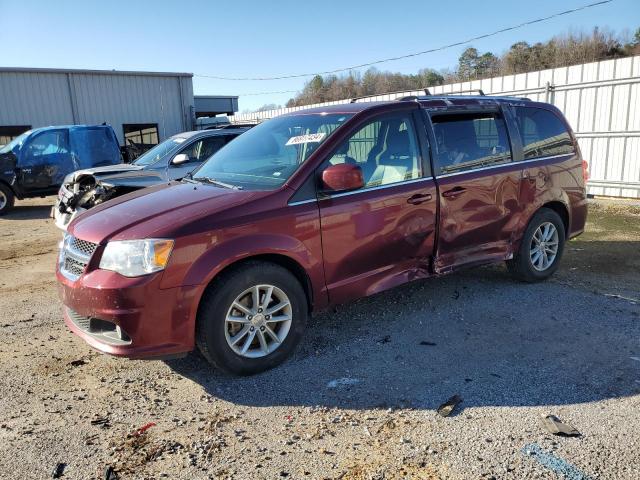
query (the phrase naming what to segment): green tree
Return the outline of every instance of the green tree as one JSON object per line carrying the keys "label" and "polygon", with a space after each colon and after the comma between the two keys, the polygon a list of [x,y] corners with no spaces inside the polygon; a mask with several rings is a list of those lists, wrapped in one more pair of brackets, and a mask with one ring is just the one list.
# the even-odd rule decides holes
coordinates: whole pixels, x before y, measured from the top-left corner
{"label": "green tree", "polygon": [[500,61],[494,54],[490,52],[486,52],[477,59],[476,64],[476,77],[488,77],[498,74]]}
{"label": "green tree", "polygon": [[418,77],[418,87],[430,87],[444,84],[444,76],[436,71],[432,69],[427,68],[419,70],[417,77]]}
{"label": "green tree", "polygon": [[505,73],[509,74],[518,73],[528,70],[529,61],[531,53],[531,47],[527,42],[521,41],[523,42],[518,42],[512,45],[509,50],[504,56],[503,61],[505,68]]}
{"label": "green tree", "polygon": [[460,78],[464,80],[468,80],[472,78],[475,78],[479,56],[477,49],[469,47],[460,55],[458,63],[458,74]]}

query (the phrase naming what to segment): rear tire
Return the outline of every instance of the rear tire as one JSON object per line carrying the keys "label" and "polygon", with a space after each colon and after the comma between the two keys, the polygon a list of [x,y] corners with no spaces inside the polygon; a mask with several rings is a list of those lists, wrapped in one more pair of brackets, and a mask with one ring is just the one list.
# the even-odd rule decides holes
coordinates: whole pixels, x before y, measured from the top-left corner
{"label": "rear tire", "polygon": [[208,289],[202,300],[197,314],[196,343],[203,356],[216,367],[228,373],[239,375],[252,375],[272,368],[283,362],[293,351],[302,337],[308,316],[308,303],[303,287],[293,274],[279,265],[267,262],[251,261],[222,274]]}
{"label": "rear tire", "polygon": [[508,270],[516,279],[527,282],[538,282],[546,279],[552,275],[557,269],[563,253],[565,242],[565,228],[561,217],[553,210],[546,208],[541,208],[532,218],[524,234],[518,251],[511,260],[506,261]]}
{"label": "rear tire", "polygon": [[0,183],[0,215],[4,215],[12,209],[14,205],[15,199],[13,192],[9,187],[2,183]]}

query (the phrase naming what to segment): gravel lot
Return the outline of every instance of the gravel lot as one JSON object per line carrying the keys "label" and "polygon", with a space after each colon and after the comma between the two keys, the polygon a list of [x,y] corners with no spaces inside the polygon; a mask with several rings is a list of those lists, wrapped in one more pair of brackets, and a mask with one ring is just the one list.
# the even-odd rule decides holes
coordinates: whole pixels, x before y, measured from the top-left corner
{"label": "gravel lot", "polygon": [[[475,269],[406,286],[316,315],[296,356],[280,368],[252,378],[230,378],[212,370],[198,354],[169,362],[120,360],[95,353],[63,326],[53,271],[59,234],[47,216],[51,198],[20,203],[12,214],[0,219],[0,478],[49,479],[56,464],[64,462],[63,479],[105,479],[104,469],[112,465],[120,479],[167,478],[460,479],[585,478],[638,479],[640,472],[640,206],[600,203],[592,207],[587,234],[570,243],[560,271],[551,282],[529,285],[512,282],[502,266]],[[567,438],[548,434],[539,420],[551,413],[580,430],[581,437]],[[464,400],[448,419],[436,415],[436,408],[456,393]],[[151,422],[156,423],[139,435],[135,431]]]}

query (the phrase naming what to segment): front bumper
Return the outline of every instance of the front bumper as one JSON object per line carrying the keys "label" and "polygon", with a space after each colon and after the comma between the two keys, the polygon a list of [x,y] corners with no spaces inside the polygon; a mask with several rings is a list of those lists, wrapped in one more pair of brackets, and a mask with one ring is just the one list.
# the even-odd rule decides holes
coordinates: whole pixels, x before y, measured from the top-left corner
{"label": "front bumper", "polygon": [[54,225],[63,231],[67,231],[67,227],[75,217],[87,210],[80,208],[75,209],[72,213],[62,213],[60,210],[60,200],[58,200],[55,206],[52,207],[50,216],[54,219]]}
{"label": "front bumper", "polygon": [[160,358],[177,356],[193,350],[195,343],[195,317],[197,306],[198,287],[179,287],[160,290],[161,273],[135,278],[128,278],[107,270],[93,270],[83,275],[76,281],[69,280],[57,270],[59,295],[64,305],[64,320],[69,329],[99,351],[113,355],[131,358]]}

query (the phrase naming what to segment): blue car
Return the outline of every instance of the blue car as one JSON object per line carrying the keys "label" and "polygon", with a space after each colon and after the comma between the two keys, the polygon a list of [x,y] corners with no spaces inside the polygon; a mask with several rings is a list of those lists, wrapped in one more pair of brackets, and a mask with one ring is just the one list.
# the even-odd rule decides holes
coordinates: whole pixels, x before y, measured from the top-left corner
{"label": "blue car", "polygon": [[68,174],[79,169],[116,165],[122,162],[118,141],[115,133],[110,125],[75,125],[38,128],[25,132],[0,149],[0,215],[9,211],[13,206],[16,199],[42,197],[56,193]]}

